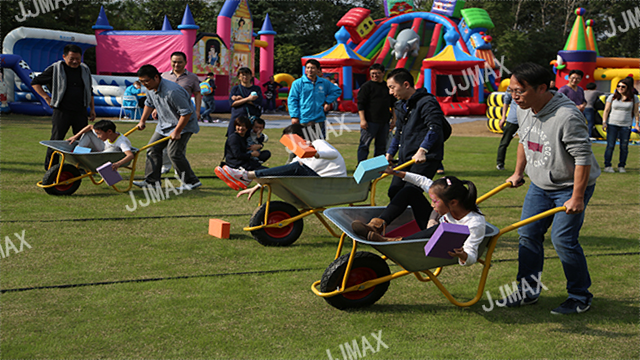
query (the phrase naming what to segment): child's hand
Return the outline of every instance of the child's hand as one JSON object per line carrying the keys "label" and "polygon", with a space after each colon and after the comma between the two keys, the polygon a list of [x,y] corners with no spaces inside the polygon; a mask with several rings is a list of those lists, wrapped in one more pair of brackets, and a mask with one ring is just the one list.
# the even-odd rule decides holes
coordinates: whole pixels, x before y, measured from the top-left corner
{"label": "child's hand", "polygon": [[117,162],[112,164],[112,169],[113,171],[117,171],[120,166],[121,166],[120,162]]}
{"label": "child's hand", "polygon": [[262,147],[262,145],[258,144],[255,144],[250,146],[249,147],[248,149],[251,151],[253,151],[260,150]]}
{"label": "child's hand", "polygon": [[251,156],[256,157],[260,156],[260,152],[255,150],[254,149],[251,153]]}
{"label": "child's hand", "polygon": [[79,138],[75,135],[67,139],[68,143],[71,144],[77,140]]}
{"label": "child's hand", "polygon": [[460,259],[463,264],[465,263],[468,257],[467,253],[462,249],[464,248],[458,248],[454,249],[454,252],[449,251],[448,254],[452,257],[456,257]]}
{"label": "child's hand", "polygon": [[388,174],[390,175],[394,175],[395,171],[394,171],[392,166],[388,166],[382,173]]}

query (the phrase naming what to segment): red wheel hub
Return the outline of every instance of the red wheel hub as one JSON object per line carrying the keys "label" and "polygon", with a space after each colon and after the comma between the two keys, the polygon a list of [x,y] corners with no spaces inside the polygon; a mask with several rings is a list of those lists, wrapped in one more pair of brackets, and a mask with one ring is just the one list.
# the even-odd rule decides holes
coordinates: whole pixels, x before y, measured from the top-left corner
{"label": "red wheel hub", "polygon": [[[377,275],[373,269],[364,267],[360,267],[358,268],[352,268],[348,279],[346,284],[346,288],[363,283],[369,280],[376,279]],[[370,294],[375,288],[375,286],[362,291],[355,291],[342,294],[343,297],[352,300],[356,300],[364,298]]]}
{"label": "red wheel hub", "polygon": [[[283,238],[287,236],[292,232],[293,228],[293,223],[281,228],[264,228],[265,233],[269,236],[273,238]],[[268,225],[272,224],[276,224],[281,222],[287,219],[291,218],[291,216],[285,212],[281,211],[275,211],[269,213],[268,220]]]}
{"label": "red wheel hub", "polygon": [[[63,171],[60,175],[60,181],[58,182],[63,182],[74,177],[72,173],[67,171]],[[74,183],[72,183],[65,185],[61,185],[55,186],[56,189],[60,191],[65,191],[71,188],[73,184]]]}

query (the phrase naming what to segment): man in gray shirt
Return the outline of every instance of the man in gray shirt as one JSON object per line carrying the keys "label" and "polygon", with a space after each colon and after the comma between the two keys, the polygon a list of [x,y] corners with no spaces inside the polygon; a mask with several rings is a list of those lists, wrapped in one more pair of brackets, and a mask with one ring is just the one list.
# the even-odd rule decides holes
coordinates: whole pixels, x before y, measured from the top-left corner
{"label": "man in gray shirt", "polygon": [[148,149],[145,170],[145,180],[133,182],[138,187],[152,186],[161,180],[162,151],[166,146],[172,163],[184,182],[178,190],[191,190],[202,185],[192,170],[186,156],[186,147],[191,135],[200,131],[196,116],[192,116],[194,111],[187,92],[179,85],[173,82],[162,79],[157,69],[151,65],[143,65],[138,72],[139,81],[148,89],[144,110],[138,128],[144,131],[146,120],[155,108],[158,115],[158,123],[149,144],[168,136],[172,138],[167,142],[163,142]]}
{"label": "man in gray shirt", "polygon": [[517,296],[505,299],[506,306],[512,307],[537,303],[540,293],[544,254],[543,243],[545,234],[552,224],[551,240],[562,264],[567,282],[568,299],[558,307],[552,310],[551,314],[577,314],[589,310],[593,295],[588,291],[591,281],[584,253],[577,239],[584,220],[584,211],[594,191],[596,180],[600,173],[600,169],[591,149],[584,117],[572,101],[562,94],[548,91],[552,74],[539,64],[524,63],[513,70],[510,84],[511,94],[520,108],[517,115],[520,126],[516,168],[513,175],[506,180],[517,187],[523,183],[523,175],[525,170],[531,182],[523,204],[521,219],[526,219],[556,207],[565,206],[566,210],[519,228],[519,268],[517,276],[520,291]]}

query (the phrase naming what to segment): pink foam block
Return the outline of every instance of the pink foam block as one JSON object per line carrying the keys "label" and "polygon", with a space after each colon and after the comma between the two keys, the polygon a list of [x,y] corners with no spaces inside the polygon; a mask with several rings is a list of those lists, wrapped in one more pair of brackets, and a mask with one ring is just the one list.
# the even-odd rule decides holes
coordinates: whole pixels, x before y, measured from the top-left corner
{"label": "pink foam block", "polygon": [[453,251],[453,249],[462,247],[465,241],[468,237],[470,233],[468,227],[464,225],[453,224],[449,223],[441,223],[425,246],[425,255],[428,257],[434,257],[448,259],[452,259],[452,257],[448,255],[448,251]]}
{"label": "pink foam block", "polygon": [[386,237],[392,237],[390,238],[400,237],[404,238],[414,234],[421,230],[419,226],[415,220],[414,220],[398,227],[390,231],[385,234]]}
{"label": "pink foam block", "polygon": [[97,171],[102,177],[109,186],[111,186],[117,183],[122,180],[122,178],[120,174],[116,171],[115,171],[111,168],[112,164],[111,162],[107,162],[101,166],[96,169]]}

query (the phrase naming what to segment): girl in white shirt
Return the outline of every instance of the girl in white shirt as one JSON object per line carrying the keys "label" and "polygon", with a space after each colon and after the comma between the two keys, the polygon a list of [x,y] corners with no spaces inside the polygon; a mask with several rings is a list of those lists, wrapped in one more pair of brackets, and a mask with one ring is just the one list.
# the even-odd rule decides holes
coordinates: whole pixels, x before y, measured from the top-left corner
{"label": "girl in white shirt", "polygon": [[[433,181],[423,176],[417,174],[393,170],[389,168],[385,172],[399,177],[428,192],[433,207],[427,203],[428,210],[433,209],[434,215],[439,215],[439,223],[446,222],[455,224],[466,225],[469,229],[470,234],[461,248],[457,248],[449,252],[450,256],[459,258],[460,265],[468,266],[474,264],[478,257],[478,248],[485,235],[486,226],[485,219],[476,205],[477,191],[475,185],[469,181],[463,181],[453,176],[449,176]],[[403,238],[387,238],[383,236],[385,226],[401,214],[397,209],[406,209],[407,205],[412,205],[414,214],[419,213],[426,214],[424,205],[419,209],[413,209],[416,204],[416,196],[402,197],[401,193],[405,191],[411,191],[402,189],[394,198],[379,218],[373,218],[369,224],[365,224],[359,221],[353,221],[352,226],[355,233],[371,241],[399,241]],[[438,221],[429,221],[426,227],[420,225],[425,223],[425,219],[415,219],[423,230],[404,238],[405,240],[430,238],[438,227]]]}

